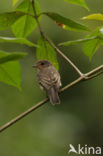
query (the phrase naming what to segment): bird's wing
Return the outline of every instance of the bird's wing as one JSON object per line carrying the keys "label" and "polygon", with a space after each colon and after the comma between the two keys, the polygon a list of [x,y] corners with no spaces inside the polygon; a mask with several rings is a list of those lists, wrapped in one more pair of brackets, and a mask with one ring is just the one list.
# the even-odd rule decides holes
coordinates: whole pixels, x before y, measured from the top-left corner
{"label": "bird's wing", "polygon": [[60,81],[60,77],[58,73],[59,72],[57,72],[54,70],[50,71],[52,70],[46,70],[48,71],[43,71],[38,73],[38,81],[40,84],[41,85],[47,90],[51,87],[53,86],[57,86],[58,89],[60,85],[58,87],[58,81]]}

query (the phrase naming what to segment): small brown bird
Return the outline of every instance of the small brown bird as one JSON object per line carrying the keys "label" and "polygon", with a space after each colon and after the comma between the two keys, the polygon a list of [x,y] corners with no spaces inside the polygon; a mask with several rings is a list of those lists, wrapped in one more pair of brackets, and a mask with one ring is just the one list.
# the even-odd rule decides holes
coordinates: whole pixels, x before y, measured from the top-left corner
{"label": "small brown bird", "polygon": [[47,93],[49,97],[51,104],[55,105],[56,104],[60,104],[60,102],[58,94],[59,89],[61,85],[60,74],[58,72],[51,63],[47,60],[41,60],[37,62],[33,67],[39,69],[38,73],[37,74],[37,78],[40,85],[44,90],[46,90]]}

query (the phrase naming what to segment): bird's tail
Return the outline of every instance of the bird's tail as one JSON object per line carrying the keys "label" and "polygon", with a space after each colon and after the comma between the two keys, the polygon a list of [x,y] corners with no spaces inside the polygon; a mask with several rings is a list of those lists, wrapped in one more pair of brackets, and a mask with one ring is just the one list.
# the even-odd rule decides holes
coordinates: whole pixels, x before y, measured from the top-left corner
{"label": "bird's tail", "polygon": [[55,105],[56,104],[60,104],[60,101],[57,89],[55,87],[51,87],[48,91],[48,94],[51,104]]}

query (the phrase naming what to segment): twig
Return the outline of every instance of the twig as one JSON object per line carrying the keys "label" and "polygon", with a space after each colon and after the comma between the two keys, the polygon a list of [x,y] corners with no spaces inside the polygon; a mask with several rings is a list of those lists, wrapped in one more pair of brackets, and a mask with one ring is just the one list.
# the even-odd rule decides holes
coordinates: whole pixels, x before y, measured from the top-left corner
{"label": "twig", "polygon": [[[47,98],[38,103],[34,106],[30,108],[24,112],[19,115],[15,118],[10,121],[2,126],[1,128],[0,126],[0,132],[4,131],[6,129],[14,124],[18,121],[25,117],[26,116],[30,113],[37,109],[46,103],[48,103],[46,102],[50,100]],[[60,93],[64,92],[64,91],[73,86],[81,82],[86,81],[90,79],[98,76],[98,75],[103,73],[103,71],[102,72],[98,74],[98,72],[102,69],[103,69],[103,65],[101,66],[100,66],[97,68],[96,68],[93,70],[85,74],[85,79],[82,77],[80,77],[64,87],[60,90]]]}
{"label": "twig", "polygon": [[34,106],[30,108],[26,111],[22,113],[7,123],[1,127],[0,128],[0,132],[4,131],[6,129],[14,124],[18,121],[25,117],[26,116],[30,113],[38,108],[44,104],[50,99],[47,98],[38,103]]}
{"label": "twig", "polygon": [[103,65],[100,66],[91,71],[84,75],[88,76],[86,75],[90,76],[89,77],[94,74],[97,74],[99,72],[103,73]]}
{"label": "twig", "polygon": [[34,3],[36,1],[32,0],[31,1],[34,12],[34,16],[37,22],[39,30],[40,30],[41,35],[44,39],[48,41],[49,44],[53,47],[55,51],[59,53],[70,65],[74,68],[79,75],[83,77],[83,74],[77,67],[67,56],[62,53],[62,51],[60,51],[58,47],[56,47],[54,43],[49,39],[43,31],[39,22],[38,17],[36,11],[36,9]]}

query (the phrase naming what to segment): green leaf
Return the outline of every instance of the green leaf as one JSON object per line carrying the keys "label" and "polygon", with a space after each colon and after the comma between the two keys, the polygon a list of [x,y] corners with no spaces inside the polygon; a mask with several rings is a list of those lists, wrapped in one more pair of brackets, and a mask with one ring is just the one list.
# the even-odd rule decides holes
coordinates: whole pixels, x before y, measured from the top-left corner
{"label": "green leaf", "polygon": [[57,70],[59,69],[58,60],[57,62],[56,52],[54,50],[47,41],[42,38],[41,37],[38,41],[38,46],[39,44],[40,48],[37,48],[36,51],[36,55],[38,60],[49,60],[54,66]]}
{"label": "green leaf", "polygon": [[33,19],[34,18],[26,15],[22,17],[13,24],[12,29],[13,32],[16,37],[27,37],[34,29],[37,25],[35,20]]}
{"label": "green leaf", "polygon": [[[13,32],[16,37],[26,37],[36,28],[37,24],[37,23],[34,17],[28,15],[24,15],[24,16],[20,18],[13,24],[12,29]],[[31,2],[29,1],[31,0],[25,0],[15,9],[18,11],[23,12],[27,14],[28,13],[34,15],[34,14]],[[40,9],[38,3],[35,4],[37,13],[40,13]]]}
{"label": "green leaf", "polygon": [[21,73],[20,66],[18,61],[10,61],[12,62],[8,62],[4,64],[1,64],[0,67],[0,81],[12,86],[16,87],[20,89],[21,89],[20,85],[21,77]]}
{"label": "green leaf", "polygon": [[21,12],[11,12],[9,13],[4,13],[0,14],[0,30],[3,30],[9,27],[10,26],[18,19],[25,14]]}
{"label": "green leaf", "polygon": [[75,4],[85,8],[88,10],[89,10],[89,9],[84,0],[65,0],[68,2],[72,4]]}
{"label": "green leaf", "polygon": [[18,2],[20,0],[13,0],[13,6],[15,6]]}
{"label": "green leaf", "polygon": [[90,20],[96,20],[103,21],[103,14],[98,13],[96,14],[92,14],[84,17],[81,19]]}
{"label": "green leaf", "polygon": [[82,39],[79,39],[77,40],[64,42],[59,44],[59,46],[63,46],[62,45],[66,46],[70,45],[74,45],[78,44],[83,43],[83,50],[85,55],[89,57],[90,61],[92,57],[95,53],[99,46],[103,44],[103,27],[101,27],[97,28],[95,31],[94,30],[90,36],[89,34],[86,38]]}
{"label": "green leaf", "polygon": [[95,36],[93,37],[81,39],[70,41],[64,42],[59,44],[59,46],[63,46],[74,45],[87,42],[88,41],[90,41],[97,38],[97,36]]}
{"label": "green leaf", "polygon": [[92,56],[93,56],[100,45],[100,43],[101,43],[99,39],[93,39],[95,40],[88,41],[84,44],[83,48],[84,54],[88,56],[91,61]]}
{"label": "green leaf", "polygon": [[88,27],[87,27],[72,20],[64,17],[56,13],[49,12],[45,12],[42,14],[44,14],[51,18],[56,24],[60,26],[64,29],[70,30],[73,31],[89,31]]}
{"label": "green leaf", "polygon": [[[20,4],[16,9],[16,11],[19,11],[25,13],[31,13],[29,14],[34,15],[34,13],[31,2],[29,1],[31,0],[25,0],[21,3]],[[35,6],[37,15],[40,14],[41,10],[39,6],[39,3],[35,0]]]}
{"label": "green leaf", "polygon": [[7,53],[0,51],[0,64],[2,64],[6,62],[17,60],[24,58],[27,54],[25,53],[9,53],[5,52]]}
{"label": "green leaf", "polygon": [[86,37],[90,37],[90,38],[94,36],[96,36],[98,37],[94,39],[89,41],[85,42],[83,48],[84,54],[88,56],[90,60],[91,60],[91,59],[95,53],[96,51],[99,47],[99,46],[103,44],[103,28],[100,27],[98,28],[93,32],[92,33],[92,34]]}
{"label": "green leaf", "polygon": [[[21,79],[21,73],[20,66],[18,61],[14,61],[14,58],[10,59],[13,61],[8,60],[10,61],[8,63],[7,60],[1,63],[3,64],[0,64],[0,81],[6,83],[6,84],[14,86],[20,89],[21,89],[20,85]],[[0,59],[1,61],[4,57],[6,60],[6,57],[10,56],[8,55],[13,55],[8,53],[2,52],[0,52]]]}
{"label": "green leaf", "polygon": [[20,38],[6,37],[0,37],[0,41],[1,43],[4,42],[13,43],[24,44],[28,46],[32,47],[35,46],[33,47],[37,47],[39,46],[35,44],[28,40],[24,38]]}

